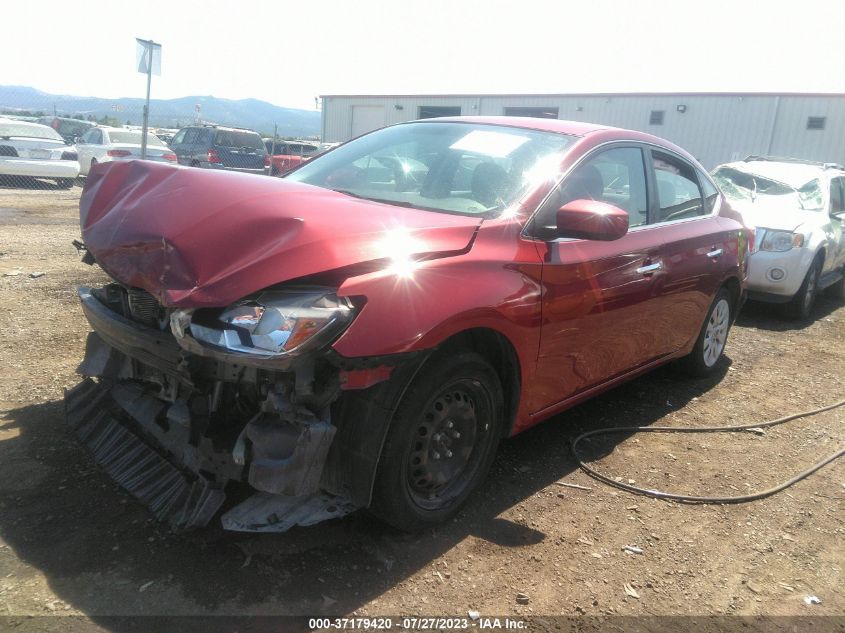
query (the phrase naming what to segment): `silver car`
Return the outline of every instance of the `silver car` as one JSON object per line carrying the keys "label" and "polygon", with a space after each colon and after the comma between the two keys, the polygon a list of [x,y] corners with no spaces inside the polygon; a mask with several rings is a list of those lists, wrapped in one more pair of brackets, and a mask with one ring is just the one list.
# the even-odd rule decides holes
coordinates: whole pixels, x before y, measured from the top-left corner
{"label": "silver car", "polygon": [[[97,127],[85,133],[77,144],[81,175],[87,175],[91,168],[98,163],[107,162],[117,160],[140,159],[141,155],[142,132],[123,128]],[[178,158],[167,145],[153,134],[148,132],[147,137],[147,149],[146,156],[148,160],[176,164]]]}
{"label": "silver car", "polygon": [[60,188],[70,188],[79,172],[79,165],[75,148],[66,144],[64,140],[54,129],[37,123],[0,118],[0,184],[8,182],[7,177],[29,177],[53,179]]}
{"label": "silver car", "polygon": [[791,159],[751,156],[744,160],[719,166],[711,174],[734,208],[742,214],[746,224],[756,228],[755,246],[749,261],[748,286],[750,299],[783,305],[786,316],[804,320],[810,316],[818,292],[827,288],[835,296],[845,298],[845,173],[840,165]]}

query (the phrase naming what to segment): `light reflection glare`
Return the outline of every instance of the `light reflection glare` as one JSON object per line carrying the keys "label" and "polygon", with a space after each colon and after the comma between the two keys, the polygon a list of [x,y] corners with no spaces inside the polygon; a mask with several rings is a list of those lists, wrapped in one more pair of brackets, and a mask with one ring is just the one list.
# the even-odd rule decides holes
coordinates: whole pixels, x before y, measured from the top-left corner
{"label": "light reflection glare", "polygon": [[378,248],[383,258],[388,259],[390,263],[386,270],[391,274],[404,278],[413,278],[414,272],[418,269],[420,264],[412,256],[416,253],[420,253],[424,245],[405,228],[397,228],[386,231],[383,238],[379,243]]}

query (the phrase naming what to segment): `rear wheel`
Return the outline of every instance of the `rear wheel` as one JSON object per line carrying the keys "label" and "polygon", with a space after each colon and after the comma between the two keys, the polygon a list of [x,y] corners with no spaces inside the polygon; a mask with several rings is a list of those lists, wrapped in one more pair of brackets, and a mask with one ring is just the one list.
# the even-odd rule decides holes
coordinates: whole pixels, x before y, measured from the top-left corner
{"label": "rear wheel", "polygon": [[820,258],[817,257],[813,262],[808,271],[801,286],[798,291],[788,303],[784,305],[784,312],[787,317],[792,319],[801,320],[808,319],[814,306],[818,287],[818,279],[822,263]]}
{"label": "rear wheel", "polygon": [[371,511],[383,520],[402,530],[417,531],[442,523],[454,515],[482,481],[491,466],[503,427],[503,409],[502,388],[496,373],[483,357],[473,352],[461,352],[451,356],[429,361],[409,387],[393,419],[383,450],[377,473]]}
{"label": "rear wheel", "polygon": [[56,182],[58,187],[62,189],[71,189],[74,183],[74,179],[66,178],[61,179],[57,179]]}
{"label": "rear wheel", "polygon": [[714,372],[719,361],[723,356],[729,331],[733,320],[731,296],[727,289],[721,288],[717,293],[712,303],[695,345],[691,353],[680,361],[680,365],[688,374],[698,377],[705,377]]}

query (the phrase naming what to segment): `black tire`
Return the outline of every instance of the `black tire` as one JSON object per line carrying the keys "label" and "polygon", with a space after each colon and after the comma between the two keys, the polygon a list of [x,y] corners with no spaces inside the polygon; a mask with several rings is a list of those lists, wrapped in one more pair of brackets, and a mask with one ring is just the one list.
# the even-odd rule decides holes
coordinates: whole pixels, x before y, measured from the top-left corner
{"label": "black tire", "polygon": [[75,179],[68,178],[56,179],[57,186],[62,189],[69,189],[73,186]]}
{"label": "black tire", "polygon": [[818,279],[822,263],[823,262],[818,256],[811,265],[798,291],[788,303],[784,304],[783,308],[784,314],[787,318],[795,320],[805,320],[809,318],[815,303],[818,290]]}
{"label": "black tire", "polygon": [[723,287],[717,292],[709,309],[701,330],[691,353],[679,361],[680,368],[689,375],[695,377],[706,377],[715,372],[724,353],[730,328],[733,322],[733,302],[730,292]]}
{"label": "black tire", "polygon": [[414,379],[404,396],[393,418],[383,449],[377,472],[371,510],[379,518],[399,529],[411,532],[433,527],[446,521],[458,512],[487,474],[503,431],[503,403],[502,388],[496,372],[483,357],[473,352],[461,352],[450,356],[432,358]]}

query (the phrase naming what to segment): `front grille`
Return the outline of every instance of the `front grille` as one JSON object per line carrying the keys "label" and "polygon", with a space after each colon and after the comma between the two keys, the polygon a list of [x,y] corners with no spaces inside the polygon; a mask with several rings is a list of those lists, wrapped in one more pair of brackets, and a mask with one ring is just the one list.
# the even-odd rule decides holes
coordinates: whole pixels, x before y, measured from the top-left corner
{"label": "front grille", "polygon": [[163,317],[164,311],[152,294],[140,289],[132,288],[127,291],[128,304],[131,318],[136,321],[151,326],[157,326]]}

